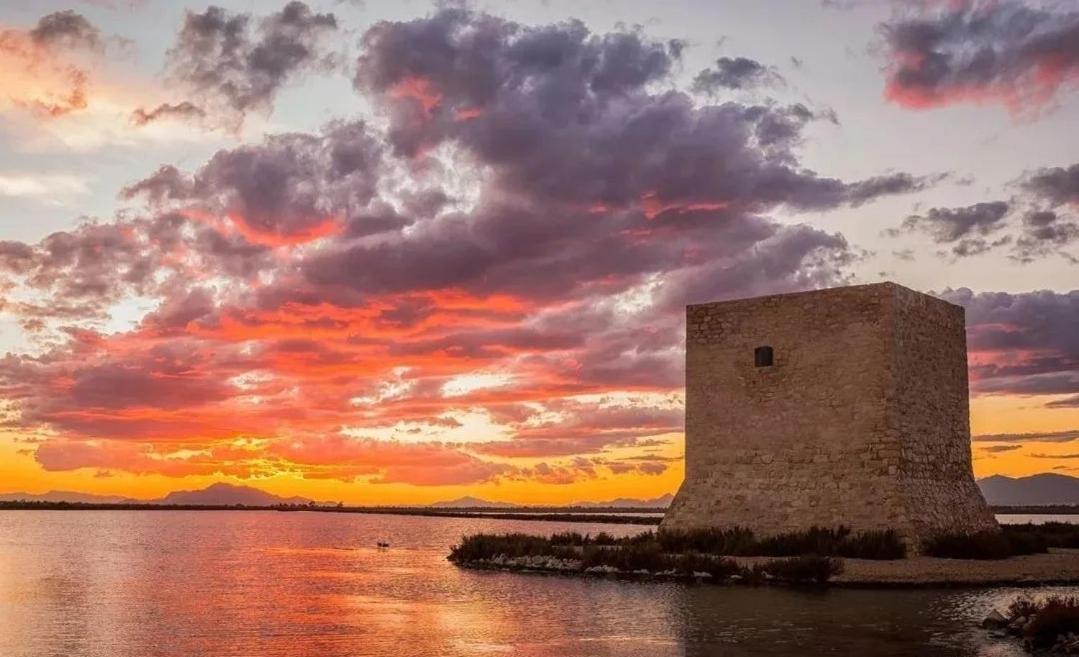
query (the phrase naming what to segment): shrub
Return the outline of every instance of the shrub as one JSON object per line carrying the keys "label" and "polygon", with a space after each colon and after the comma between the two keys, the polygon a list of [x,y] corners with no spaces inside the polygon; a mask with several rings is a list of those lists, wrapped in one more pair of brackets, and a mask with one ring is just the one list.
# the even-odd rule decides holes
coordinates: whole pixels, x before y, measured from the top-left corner
{"label": "shrub", "polygon": [[657,539],[664,549],[670,552],[695,552],[719,555],[742,555],[757,554],[758,544],[752,532],[746,528],[734,527],[725,529],[715,528],[683,531],[663,530],[658,531]]}
{"label": "shrub", "polygon": [[449,559],[456,562],[465,562],[491,559],[499,555],[504,555],[511,558],[543,555],[564,558],[576,558],[576,552],[573,548],[555,545],[547,538],[519,533],[510,533],[501,535],[481,534],[465,536],[460,544],[451,548]]}
{"label": "shrub", "polygon": [[722,557],[718,558],[699,554],[687,554],[676,557],[672,568],[679,574],[685,576],[693,576],[699,573],[707,573],[716,581],[726,580],[735,575],[745,576],[747,571],[731,559]]}
{"label": "shrub", "polygon": [[[481,560],[503,555],[511,558],[541,555],[576,558],[582,550],[593,547],[616,548],[626,554],[649,561],[656,561],[654,554],[726,556],[770,556],[781,557],[811,555],[871,559],[899,559],[905,556],[905,546],[895,531],[874,531],[852,534],[848,528],[827,529],[815,527],[808,530],[759,539],[748,529],[735,527],[724,529],[713,528],[688,531],[663,530],[619,538],[605,532],[592,535],[569,532],[556,533],[548,538],[517,533],[497,535],[480,534],[463,538],[461,544],[452,548],[450,558],[456,561]],[[595,550],[586,550],[593,555],[602,554]],[[606,563],[593,565],[616,565]]]}
{"label": "shrub", "polygon": [[847,527],[841,526],[835,529],[828,529],[814,526],[804,531],[781,534],[763,539],[759,543],[757,553],[770,556],[825,555],[835,554],[838,550],[840,545],[848,538],[851,530]]}
{"label": "shrub", "polygon": [[858,533],[846,538],[838,547],[834,555],[852,558],[879,560],[891,560],[902,559],[906,557],[906,545],[895,530],[879,530]]}
{"label": "shrub", "polygon": [[661,530],[657,535],[657,539],[666,551],[673,552],[698,552],[707,554],[737,556],[789,556],[814,555],[883,560],[905,558],[906,548],[898,533],[893,530],[859,532],[853,535],[849,528],[843,526],[834,529],[814,527],[804,531],[786,533],[758,540],[750,530],[738,527],[726,529],[707,529],[687,531]]}
{"label": "shrub", "polygon": [[1038,533],[1015,531],[997,532],[985,531],[972,534],[951,533],[939,534],[928,539],[922,545],[923,553],[929,556],[945,558],[991,560],[1002,559],[1014,556],[1047,552],[1047,543]]}
{"label": "shrub", "polygon": [[[809,555],[773,560],[748,569],[738,565],[734,560],[702,551],[671,552],[670,544],[662,541],[663,534],[657,535],[650,532],[620,540],[601,533],[593,537],[567,531],[547,538],[517,533],[496,535],[480,534],[467,536],[451,549],[449,560],[461,564],[489,560],[502,556],[509,558],[545,556],[579,560],[583,569],[599,566],[612,567],[624,572],[647,571],[654,574],[667,572],[686,577],[706,572],[719,582],[738,575],[751,583],[771,578],[784,582],[803,583],[824,583],[842,570],[841,562],[827,556]],[[741,544],[745,537],[736,532],[717,533],[702,535],[684,535],[685,540],[695,545],[714,548]]]}
{"label": "shrub", "polygon": [[1035,602],[1027,598],[1021,598],[1012,603],[1008,611],[1007,617],[1010,622],[1023,618],[1028,620],[1022,632],[1030,647],[1038,651],[1052,648],[1060,638],[1075,633],[1079,633],[1079,597],[1051,596],[1040,602]]}
{"label": "shrub", "polygon": [[549,539],[551,544],[554,545],[579,546],[584,544],[587,539],[587,537],[575,532],[554,533]]}
{"label": "shrub", "polygon": [[1026,555],[1031,554],[1044,553],[1048,551],[1049,544],[1045,535],[1039,532],[1023,531],[1008,531],[1003,533],[1008,542],[1011,555]]}
{"label": "shrub", "polygon": [[608,546],[592,545],[586,546],[582,554],[582,563],[585,568],[596,566],[611,566],[625,571],[646,570],[653,572],[658,572],[671,569],[674,564],[672,558],[664,553],[657,541],[620,546]]}
{"label": "shrub", "polygon": [[1023,596],[1018,598],[1010,604],[1006,614],[1006,617],[1009,623],[1021,618],[1030,618],[1041,606],[1028,597]]}
{"label": "shrub", "polygon": [[621,540],[606,532],[600,532],[591,539],[594,544],[599,545],[617,545]]}
{"label": "shrub", "polygon": [[1030,622],[1024,629],[1024,635],[1031,643],[1035,649],[1043,649],[1052,647],[1060,636],[1064,636],[1069,634],[1079,632],[1079,598],[1071,597],[1054,597],[1047,600],[1040,610],[1036,612]]}
{"label": "shrub", "polygon": [[809,555],[783,559],[777,559],[758,564],[753,567],[753,576],[762,579],[765,573],[781,581],[795,583],[808,583],[823,584],[843,571],[842,562],[829,557]]}
{"label": "shrub", "polygon": [[1079,548],[1079,525],[1059,522],[1049,522],[1042,524],[1032,524],[1002,525],[1003,532],[1008,535],[1027,534],[1035,534],[1045,541],[1048,547],[1063,548]]}

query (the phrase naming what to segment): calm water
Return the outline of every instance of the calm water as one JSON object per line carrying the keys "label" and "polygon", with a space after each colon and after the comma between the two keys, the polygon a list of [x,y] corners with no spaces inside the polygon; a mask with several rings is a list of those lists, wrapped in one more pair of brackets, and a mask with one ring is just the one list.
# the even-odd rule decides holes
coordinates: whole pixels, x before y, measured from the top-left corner
{"label": "calm water", "polygon": [[[833,590],[819,592],[588,580],[459,570],[444,560],[447,548],[463,534],[480,531],[613,531],[636,534],[642,527],[369,515],[260,512],[80,512],[0,511],[0,656],[299,656],[522,655],[532,656],[679,655],[980,655],[998,657],[1022,654],[1008,642],[993,642],[974,626],[992,605],[1005,605],[1018,591],[891,591]],[[372,547],[377,539],[388,539],[394,547],[383,552]]]}

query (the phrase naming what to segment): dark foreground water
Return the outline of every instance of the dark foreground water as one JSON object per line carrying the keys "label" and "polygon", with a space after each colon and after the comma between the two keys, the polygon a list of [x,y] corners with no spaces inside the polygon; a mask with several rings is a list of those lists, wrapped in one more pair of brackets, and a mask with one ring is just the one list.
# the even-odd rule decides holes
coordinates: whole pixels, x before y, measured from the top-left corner
{"label": "dark foreground water", "polygon": [[[992,605],[1004,606],[1018,590],[867,591],[834,589],[823,592],[589,580],[459,570],[444,559],[448,549],[462,534],[481,531],[612,531],[636,534],[642,527],[346,514],[257,512],[0,511],[0,657],[237,656],[287,655],[311,657],[445,655],[605,656],[742,655],[971,655],[1002,656],[1022,654],[1011,643],[991,641],[976,625]],[[380,538],[393,543],[388,551],[374,548]]]}

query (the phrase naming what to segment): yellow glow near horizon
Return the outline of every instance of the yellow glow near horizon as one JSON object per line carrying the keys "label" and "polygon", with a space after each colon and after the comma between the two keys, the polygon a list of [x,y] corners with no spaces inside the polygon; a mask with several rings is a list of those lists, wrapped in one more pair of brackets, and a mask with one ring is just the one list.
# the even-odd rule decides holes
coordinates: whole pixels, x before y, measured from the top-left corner
{"label": "yellow glow near horizon", "polygon": [[[563,484],[509,478],[476,485],[422,486],[407,484],[373,484],[361,478],[353,483],[332,479],[306,479],[293,471],[247,479],[218,475],[171,477],[155,474],[137,475],[118,471],[100,472],[91,468],[63,471],[46,471],[33,458],[34,443],[18,442],[16,433],[0,433],[0,492],[42,493],[50,491],[69,491],[147,499],[157,498],[176,490],[199,489],[217,481],[252,486],[283,497],[300,496],[349,504],[424,504],[468,495],[501,502],[560,505],[578,501],[600,501],[620,497],[651,498],[676,491],[684,475],[682,434],[664,436],[667,442],[647,453],[666,462],[668,469],[659,475],[647,475],[636,472],[617,475],[598,465],[597,476]],[[971,400],[972,435],[1046,433],[1066,431],[1079,427],[1079,408],[1047,409],[1045,397],[983,396]],[[1079,474],[1079,442],[1016,441],[1008,442],[973,442],[974,472],[979,477],[997,474],[1021,476],[1044,472]],[[646,454],[643,448],[617,448],[598,455],[613,462]],[[558,459],[525,458],[496,460],[529,468],[542,461],[557,463]],[[993,445],[1019,445],[1006,451],[994,451]]]}

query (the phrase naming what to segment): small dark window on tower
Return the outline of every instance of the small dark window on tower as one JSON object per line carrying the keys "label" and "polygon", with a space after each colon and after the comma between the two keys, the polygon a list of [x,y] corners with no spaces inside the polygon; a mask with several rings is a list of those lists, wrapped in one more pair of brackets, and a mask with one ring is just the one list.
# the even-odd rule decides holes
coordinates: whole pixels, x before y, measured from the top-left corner
{"label": "small dark window on tower", "polygon": [[761,346],[754,349],[754,359],[756,367],[767,367],[773,365],[773,348],[770,346]]}

